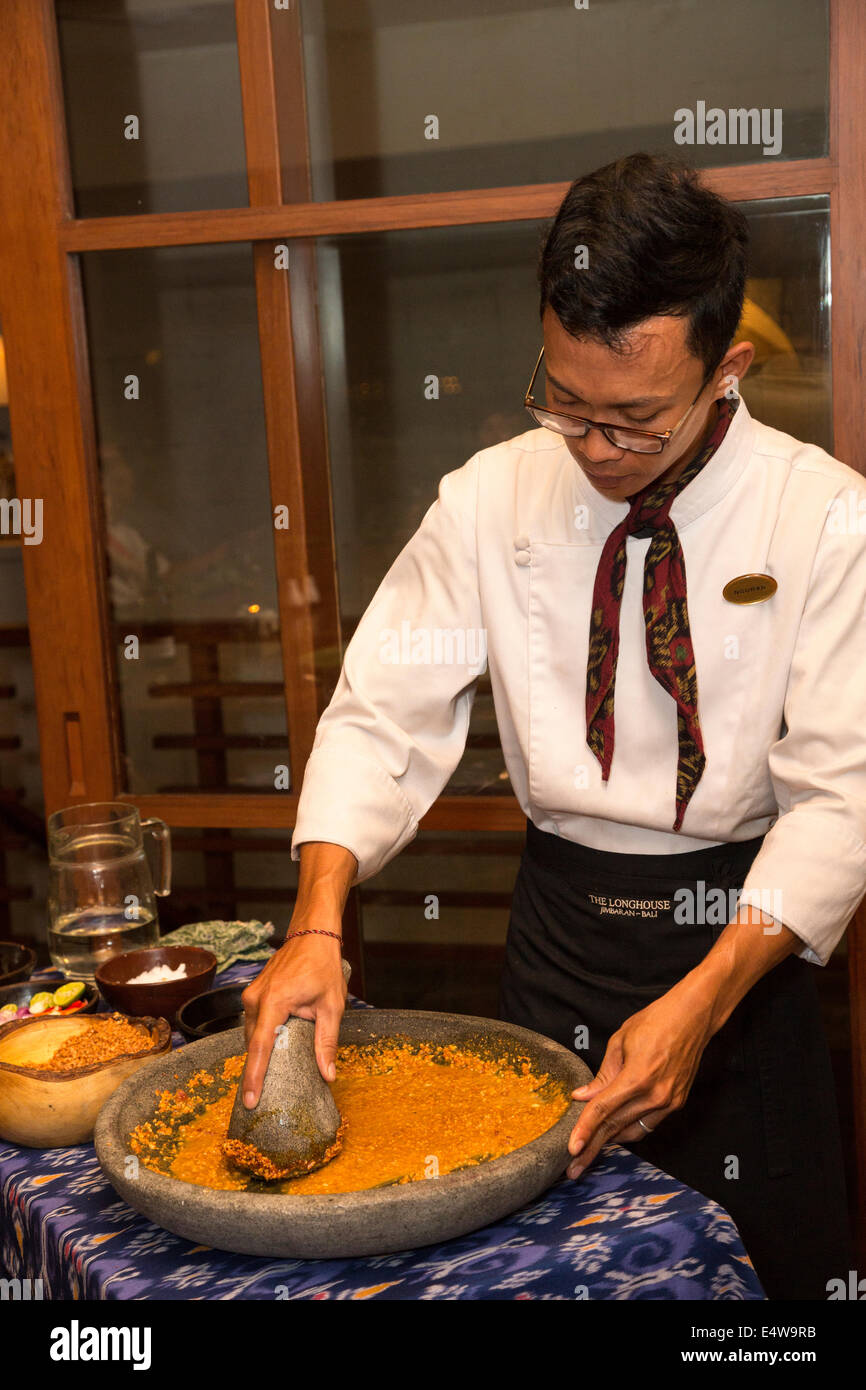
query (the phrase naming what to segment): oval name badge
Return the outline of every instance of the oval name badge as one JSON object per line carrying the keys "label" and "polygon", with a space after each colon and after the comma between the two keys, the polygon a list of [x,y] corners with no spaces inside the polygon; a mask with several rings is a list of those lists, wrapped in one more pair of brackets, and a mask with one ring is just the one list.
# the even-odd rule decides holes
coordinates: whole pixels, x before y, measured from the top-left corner
{"label": "oval name badge", "polygon": [[778,586],[776,580],[768,574],[756,573],[737,576],[728,582],[723,589],[723,596],[727,601],[737,604],[744,605],[763,602],[772,597]]}

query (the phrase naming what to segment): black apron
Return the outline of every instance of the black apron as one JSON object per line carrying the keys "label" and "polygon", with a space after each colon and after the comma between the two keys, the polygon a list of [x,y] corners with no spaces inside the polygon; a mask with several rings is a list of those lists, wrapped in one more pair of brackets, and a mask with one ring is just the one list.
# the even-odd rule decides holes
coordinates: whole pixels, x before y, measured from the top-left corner
{"label": "black apron", "polygon": [[[766,973],[750,990],[706,1048],[687,1101],[633,1147],[636,1154],[723,1206],[734,1220],[769,1299],[827,1299],[827,1280],[846,1277],[854,1264],[848,1221],[844,1170],[833,1075],[821,1018],[814,965],[792,954]],[[761,838],[672,855],[628,855],[596,850],[539,830],[528,820],[526,844],[515,886],[500,997],[500,1017],[552,1038],[582,1057],[595,1075],[601,1065],[608,1039],[625,1020],[668,990],[703,959],[734,912],[729,910],[761,845]],[[677,889],[688,889],[706,904],[706,925],[681,922]],[[713,908],[712,888],[726,892],[724,908]]]}

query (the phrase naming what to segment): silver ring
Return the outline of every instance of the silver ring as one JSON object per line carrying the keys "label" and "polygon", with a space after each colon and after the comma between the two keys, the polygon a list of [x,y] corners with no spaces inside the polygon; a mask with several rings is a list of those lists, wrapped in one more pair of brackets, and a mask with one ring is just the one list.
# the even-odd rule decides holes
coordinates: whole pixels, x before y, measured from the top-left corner
{"label": "silver ring", "polygon": [[642,1119],[638,1118],[637,1123],[644,1129],[647,1134],[650,1134],[654,1131],[646,1125]]}

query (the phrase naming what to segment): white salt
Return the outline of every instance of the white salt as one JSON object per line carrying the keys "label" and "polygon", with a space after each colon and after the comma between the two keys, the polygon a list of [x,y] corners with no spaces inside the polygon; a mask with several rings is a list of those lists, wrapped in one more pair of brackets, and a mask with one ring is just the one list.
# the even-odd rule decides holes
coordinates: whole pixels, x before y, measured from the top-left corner
{"label": "white salt", "polygon": [[175,970],[164,964],[155,966],[126,981],[127,984],[152,984],[182,979],[186,979],[187,973],[185,963],[181,963]]}

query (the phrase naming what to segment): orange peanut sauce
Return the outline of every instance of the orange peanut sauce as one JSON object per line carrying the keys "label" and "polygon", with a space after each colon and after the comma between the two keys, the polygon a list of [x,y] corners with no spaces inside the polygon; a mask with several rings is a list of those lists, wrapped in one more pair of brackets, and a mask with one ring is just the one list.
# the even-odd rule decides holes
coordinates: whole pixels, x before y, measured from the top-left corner
{"label": "orange peanut sauce", "polygon": [[[344,1124],[342,1148],[326,1166],[300,1177],[264,1184],[230,1165],[222,1152],[245,1054],[227,1058],[219,1077],[199,1072],[177,1092],[162,1091],[153,1120],[137,1126],[130,1137],[130,1147],[145,1166],[192,1184],[220,1189],[279,1192],[297,1195],[340,1193],[432,1178],[505,1155],[539,1137],[559,1120],[570,1104],[569,1090],[546,1075],[533,1073],[528,1059],[486,1059],[452,1045],[416,1044],[389,1039],[371,1044],[343,1046],[338,1050],[337,1077],[330,1087]],[[215,1084],[223,1092],[215,1099],[207,1099]]]}

